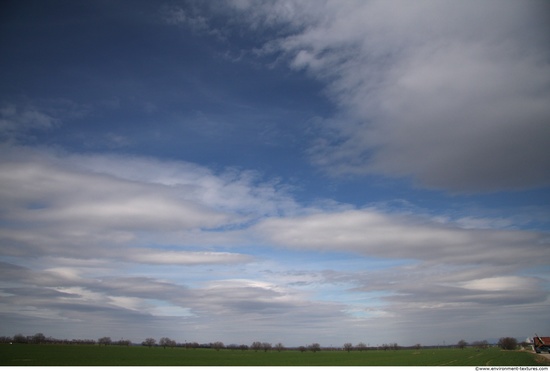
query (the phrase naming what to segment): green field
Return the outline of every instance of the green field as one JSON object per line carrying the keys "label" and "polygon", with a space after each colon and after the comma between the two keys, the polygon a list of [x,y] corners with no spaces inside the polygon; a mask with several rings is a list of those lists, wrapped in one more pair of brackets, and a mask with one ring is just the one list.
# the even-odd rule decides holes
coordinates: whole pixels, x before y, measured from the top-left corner
{"label": "green field", "polygon": [[60,345],[2,344],[0,348],[0,365],[23,366],[482,366],[486,365],[499,366],[527,366],[542,365],[534,353],[517,351],[504,351],[494,348],[478,351],[471,349],[435,349],[384,351],[353,351],[349,353],[344,351],[323,351],[315,353],[311,352],[288,351],[278,352],[227,350],[167,348],[134,346],[128,347],[120,346]]}

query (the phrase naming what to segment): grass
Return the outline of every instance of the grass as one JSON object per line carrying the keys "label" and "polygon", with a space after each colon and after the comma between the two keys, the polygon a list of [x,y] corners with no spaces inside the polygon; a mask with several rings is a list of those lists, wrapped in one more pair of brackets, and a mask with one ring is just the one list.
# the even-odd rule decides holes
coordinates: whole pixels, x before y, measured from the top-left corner
{"label": "grass", "polygon": [[300,352],[296,351],[271,352],[255,351],[195,349],[170,348],[133,346],[127,347],[121,346],[62,345],[0,344],[0,365],[9,366],[483,366],[487,365],[498,366],[528,366],[545,365],[533,353],[517,351],[505,351],[495,348],[477,351],[473,349],[426,349],[416,350],[347,352],[343,351]]}

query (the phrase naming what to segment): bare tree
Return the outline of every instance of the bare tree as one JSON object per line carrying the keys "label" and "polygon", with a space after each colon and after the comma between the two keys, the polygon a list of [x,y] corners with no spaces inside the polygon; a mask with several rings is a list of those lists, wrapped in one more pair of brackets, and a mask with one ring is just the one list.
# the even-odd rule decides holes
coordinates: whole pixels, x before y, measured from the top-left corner
{"label": "bare tree", "polygon": [[316,352],[321,350],[320,344],[318,343],[314,343],[309,346],[309,348],[310,350],[315,353]]}
{"label": "bare tree", "polygon": [[190,349],[188,348],[197,349],[199,346],[200,345],[196,342],[187,342],[183,345],[185,345],[185,348]]}
{"label": "bare tree", "polygon": [[27,338],[20,333],[19,333],[13,336],[13,343],[27,343]]}
{"label": "bare tree", "polygon": [[502,349],[507,350],[514,350],[518,347],[517,346],[518,343],[516,338],[509,337],[505,337],[500,339],[498,344]]}
{"label": "bare tree", "polygon": [[220,341],[218,341],[213,343],[212,344],[212,348],[213,348],[218,351],[223,348],[224,348],[224,343]]}
{"label": "bare tree", "polygon": [[146,346],[151,347],[156,345],[156,340],[153,338],[146,338],[142,343],[143,346]]}
{"label": "bare tree", "polygon": [[275,349],[279,352],[283,351],[285,349],[283,344],[280,342],[275,345]]}
{"label": "bare tree", "polygon": [[353,346],[352,343],[345,343],[343,346],[344,350],[348,352],[352,351],[353,350]]}
{"label": "bare tree", "polygon": [[304,352],[308,349],[304,346],[300,346],[299,345],[298,350],[303,353]]}
{"label": "bare tree", "polygon": [[252,343],[250,347],[253,350],[257,352],[258,351],[262,349],[262,343],[258,341],[256,341]]}
{"label": "bare tree", "polygon": [[487,340],[483,340],[481,341],[475,341],[471,344],[475,347],[481,349],[486,349],[488,346],[489,345]]}
{"label": "bare tree", "polygon": [[12,338],[8,336],[0,336],[0,343],[4,344],[11,343],[13,342],[13,338]]}
{"label": "bare tree", "polygon": [[162,337],[159,342],[160,346],[164,347],[162,348],[171,347],[175,347],[176,345],[176,341],[171,339],[167,337]]}
{"label": "bare tree", "polygon": [[271,343],[265,342],[263,342],[262,345],[262,350],[263,348],[264,352],[266,352],[272,349],[272,347]]}
{"label": "bare tree", "polygon": [[468,344],[465,340],[461,340],[457,343],[457,347],[460,349],[464,349]]}
{"label": "bare tree", "polygon": [[98,343],[101,347],[101,343],[102,344],[106,346],[111,344],[112,342],[111,338],[109,337],[102,337],[98,339]]}
{"label": "bare tree", "polygon": [[361,342],[356,345],[356,349],[360,351],[364,351],[367,350],[367,345],[365,343]]}
{"label": "bare tree", "polygon": [[37,333],[33,336],[32,337],[32,342],[36,344],[40,344],[45,342],[46,340],[46,336],[42,333]]}

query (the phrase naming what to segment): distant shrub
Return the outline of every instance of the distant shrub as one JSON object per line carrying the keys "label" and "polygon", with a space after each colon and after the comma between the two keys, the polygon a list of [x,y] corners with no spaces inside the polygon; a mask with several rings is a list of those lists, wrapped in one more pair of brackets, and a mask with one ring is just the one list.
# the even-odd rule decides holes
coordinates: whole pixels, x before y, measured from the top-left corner
{"label": "distant shrub", "polygon": [[517,339],[510,337],[505,337],[500,339],[498,344],[502,349],[507,350],[514,350],[516,349],[518,344]]}

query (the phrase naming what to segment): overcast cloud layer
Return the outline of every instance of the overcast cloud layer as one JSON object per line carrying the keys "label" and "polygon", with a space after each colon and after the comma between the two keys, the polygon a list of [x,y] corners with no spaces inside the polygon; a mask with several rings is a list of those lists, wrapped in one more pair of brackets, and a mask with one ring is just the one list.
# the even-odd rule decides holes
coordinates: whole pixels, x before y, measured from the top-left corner
{"label": "overcast cloud layer", "polygon": [[59,338],[128,338],[137,343],[149,337],[201,342],[250,343],[257,340],[296,346],[319,342],[323,346],[364,343],[437,344],[546,334],[548,330],[550,222],[550,65],[548,5],[542,1],[510,2],[255,1],[155,2],[77,4],[60,0],[52,7],[33,1],[8,2],[3,8],[0,109],[0,335],[44,333]]}

